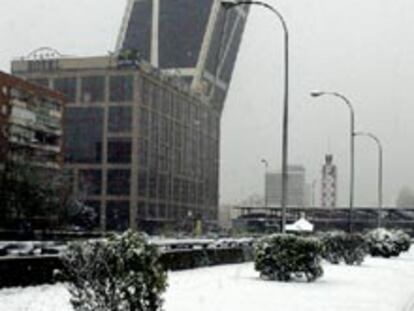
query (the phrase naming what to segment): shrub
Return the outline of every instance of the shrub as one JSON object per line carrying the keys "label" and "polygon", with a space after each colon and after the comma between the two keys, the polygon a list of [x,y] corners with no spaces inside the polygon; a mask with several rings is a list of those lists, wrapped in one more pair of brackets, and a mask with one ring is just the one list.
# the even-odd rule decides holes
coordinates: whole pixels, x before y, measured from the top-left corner
{"label": "shrub", "polygon": [[402,252],[406,252],[410,249],[411,245],[411,239],[409,235],[403,231],[401,230],[397,230],[393,232],[394,236],[394,240],[398,247]]}
{"label": "shrub", "polygon": [[392,256],[398,256],[403,251],[408,251],[411,243],[410,238],[407,234],[400,230],[394,231],[390,231],[383,228],[379,228],[371,231],[367,235],[367,239],[369,251],[372,256],[379,256],[383,257],[388,258]]}
{"label": "shrub", "polygon": [[340,262],[344,262],[349,265],[360,265],[363,261],[367,253],[367,249],[366,244],[364,237],[360,234],[349,234],[339,231],[334,232],[330,232],[322,235],[321,240],[324,246],[323,253],[323,258],[330,262],[334,264],[339,264]]}
{"label": "shrub", "polygon": [[94,310],[107,311],[128,311],[132,310],[149,311],[161,310],[162,302],[161,295],[166,287],[166,273],[158,262],[159,254],[155,246],[148,244],[144,236],[131,231],[127,231],[121,235],[111,235],[105,240],[71,243],[63,257],[64,271],[65,278],[69,284],[69,290],[72,296],[71,302],[75,310],[90,311]]}
{"label": "shrub", "polygon": [[322,244],[319,240],[310,238],[299,237],[292,235],[282,235],[278,234],[266,237],[260,240],[256,246],[255,253],[255,269],[260,272],[261,277],[266,278],[271,280],[288,281],[295,277],[304,277],[309,281],[314,281],[323,274],[323,270],[321,264]]}

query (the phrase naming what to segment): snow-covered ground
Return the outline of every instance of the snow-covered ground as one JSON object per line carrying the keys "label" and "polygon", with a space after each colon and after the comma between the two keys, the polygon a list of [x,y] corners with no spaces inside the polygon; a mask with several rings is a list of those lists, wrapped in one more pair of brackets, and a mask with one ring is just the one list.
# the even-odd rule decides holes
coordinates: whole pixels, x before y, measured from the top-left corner
{"label": "snow-covered ground", "polygon": [[[251,263],[198,269],[179,272],[169,273],[169,287],[165,295],[165,311],[229,311],[233,310],[244,311],[271,311],[275,310],[294,311],[414,311],[414,249],[410,253],[402,255],[398,258],[389,259],[369,258],[359,267],[339,266],[324,264],[325,275],[314,283],[299,282],[283,283],[260,280]],[[72,311],[69,302],[69,296],[63,285],[56,285],[20,289],[16,288],[0,290],[0,311]]]}

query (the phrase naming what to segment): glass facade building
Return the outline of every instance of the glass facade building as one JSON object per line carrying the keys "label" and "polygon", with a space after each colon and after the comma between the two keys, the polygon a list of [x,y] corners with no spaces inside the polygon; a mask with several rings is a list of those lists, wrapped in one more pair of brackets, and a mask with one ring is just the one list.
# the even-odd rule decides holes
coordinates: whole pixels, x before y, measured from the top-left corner
{"label": "glass facade building", "polygon": [[133,50],[138,52],[139,56],[166,74],[180,77],[184,82],[189,84],[192,89],[210,98],[211,104],[221,111],[223,107],[248,15],[249,6],[242,6],[227,10],[222,7],[220,0],[129,0],[121,29],[118,38],[117,48],[118,52],[125,50]]}

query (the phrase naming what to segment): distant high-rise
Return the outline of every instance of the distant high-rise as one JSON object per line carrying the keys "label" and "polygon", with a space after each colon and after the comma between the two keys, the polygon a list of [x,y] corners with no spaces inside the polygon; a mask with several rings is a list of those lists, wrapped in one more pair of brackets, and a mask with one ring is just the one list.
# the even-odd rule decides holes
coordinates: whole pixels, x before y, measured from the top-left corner
{"label": "distant high-rise", "polygon": [[331,208],[336,207],[337,195],[337,167],[333,163],[333,155],[325,155],[325,163],[322,168],[322,173],[321,196],[321,206],[324,207]]}
{"label": "distant high-rise", "polygon": [[[287,206],[292,207],[305,207],[307,202],[306,197],[305,170],[303,166],[296,165],[288,166],[288,179]],[[266,173],[266,189],[267,201],[269,206],[281,206],[282,188],[282,173]]]}
{"label": "distant high-rise", "polygon": [[212,104],[221,111],[228,90],[247,18],[249,6],[242,6],[228,10],[223,9],[220,0],[129,0],[118,38],[117,47],[118,52],[125,50],[136,50],[141,57],[166,74],[178,76],[190,85],[193,90],[210,98]]}

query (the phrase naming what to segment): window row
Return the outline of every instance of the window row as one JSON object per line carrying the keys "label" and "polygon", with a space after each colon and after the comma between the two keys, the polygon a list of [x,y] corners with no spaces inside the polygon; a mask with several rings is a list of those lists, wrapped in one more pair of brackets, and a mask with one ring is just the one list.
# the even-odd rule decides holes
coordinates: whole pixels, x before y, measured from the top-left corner
{"label": "window row", "polygon": [[[80,77],[79,86],[78,88],[78,79],[75,77],[55,78],[53,82],[53,88],[58,91],[66,95],[69,102],[77,102],[78,97],[80,102],[87,103],[91,103],[102,102],[106,100],[106,76],[100,75],[93,75],[93,76]],[[118,76],[109,76],[109,93],[108,97],[110,102],[125,102],[133,100],[134,86],[134,80],[132,75],[124,76],[123,74]],[[46,84],[46,81],[39,81],[41,83]]]}
{"label": "window row", "polygon": [[[152,199],[167,200],[173,200],[179,202],[190,204],[203,204],[205,197],[210,197],[216,195],[217,180],[208,179],[207,182],[196,182],[178,178],[173,178],[167,175],[152,173],[150,171],[140,170],[138,177],[138,196],[145,197]],[[130,170],[124,169],[110,169],[107,173],[107,184],[106,195],[130,195],[131,174]],[[79,171],[78,189],[78,193],[82,195],[93,196],[102,194],[102,171],[98,169],[87,169]]]}
{"label": "window row", "polygon": [[[155,203],[144,201],[139,201],[137,207],[137,221],[153,219],[166,219],[175,220],[178,225],[184,225],[189,222],[191,222],[191,218],[194,213],[201,214],[204,219],[215,219],[217,213],[217,209],[210,209],[208,210],[204,208],[198,211],[195,207],[190,207],[174,204]],[[130,202],[127,200],[109,200],[106,204],[106,229],[112,231],[124,231],[130,226]],[[101,202],[99,201],[88,200],[83,203],[88,207],[92,208],[95,213],[94,218],[91,220],[94,227],[99,229],[101,214]]]}

